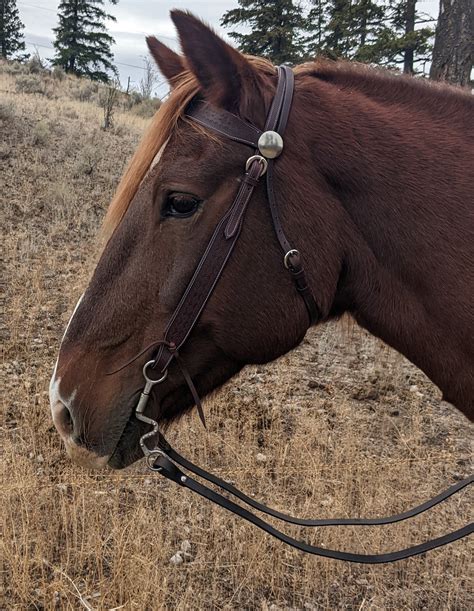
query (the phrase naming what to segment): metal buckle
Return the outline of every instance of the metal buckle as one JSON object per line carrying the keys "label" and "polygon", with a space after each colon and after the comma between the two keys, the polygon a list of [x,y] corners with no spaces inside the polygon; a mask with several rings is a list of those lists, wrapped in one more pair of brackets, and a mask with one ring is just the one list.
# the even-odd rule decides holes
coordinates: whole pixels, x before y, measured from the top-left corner
{"label": "metal buckle", "polygon": [[250,168],[250,167],[254,161],[256,161],[260,162],[262,170],[261,171],[260,176],[263,176],[266,172],[268,167],[268,163],[267,159],[266,159],[260,155],[254,155],[247,159],[245,168],[247,173]]}
{"label": "metal buckle", "polygon": [[295,249],[290,249],[285,255],[283,261],[286,269],[290,269],[291,268],[291,264],[289,260],[292,256],[298,256],[300,255],[299,251]]}

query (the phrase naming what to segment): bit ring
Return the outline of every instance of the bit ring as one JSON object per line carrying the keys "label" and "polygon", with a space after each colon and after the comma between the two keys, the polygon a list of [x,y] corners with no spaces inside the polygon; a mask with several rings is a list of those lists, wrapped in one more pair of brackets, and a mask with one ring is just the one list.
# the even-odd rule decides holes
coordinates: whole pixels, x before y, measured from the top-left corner
{"label": "bit ring", "polygon": [[166,458],[166,454],[161,450],[153,449],[155,450],[151,450],[149,454],[147,454],[146,458],[147,466],[150,470],[158,472],[162,471],[162,467],[154,467],[154,464],[157,459],[161,456],[165,456]]}
{"label": "bit ring", "polygon": [[167,378],[168,373],[168,369],[165,370],[163,376],[155,380],[149,377],[146,372],[147,368],[155,363],[155,360],[151,360],[146,363],[145,364],[143,368],[143,375],[147,383],[149,383],[153,385],[161,383]]}

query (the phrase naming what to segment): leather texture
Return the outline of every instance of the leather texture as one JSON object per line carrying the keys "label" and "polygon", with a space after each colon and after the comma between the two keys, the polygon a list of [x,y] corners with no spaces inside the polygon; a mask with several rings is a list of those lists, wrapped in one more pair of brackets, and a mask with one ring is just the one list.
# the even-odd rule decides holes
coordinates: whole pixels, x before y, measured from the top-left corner
{"label": "leather texture", "polygon": [[190,118],[195,122],[209,129],[230,140],[244,144],[254,149],[258,149],[258,140],[262,132],[256,127],[246,122],[239,117],[227,111],[215,107],[204,101],[192,102],[185,115]]}

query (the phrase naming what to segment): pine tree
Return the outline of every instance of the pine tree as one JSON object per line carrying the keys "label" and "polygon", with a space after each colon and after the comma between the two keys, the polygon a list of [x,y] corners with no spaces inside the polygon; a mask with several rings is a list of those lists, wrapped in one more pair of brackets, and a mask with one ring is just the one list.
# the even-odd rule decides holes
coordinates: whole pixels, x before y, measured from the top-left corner
{"label": "pine tree", "polygon": [[440,0],[440,10],[433,52],[433,58],[429,77],[436,80],[445,80],[452,83],[464,86],[472,86],[471,75],[474,59],[474,5],[471,0]]}
{"label": "pine tree", "polygon": [[[112,62],[113,56],[110,48],[115,41],[107,32],[105,22],[109,20],[116,21],[115,17],[107,13],[103,7],[107,0],[60,0],[58,9],[59,25],[54,30],[56,38],[53,44],[56,50],[56,55],[52,64],[60,66],[67,72],[108,83],[111,74],[116,75],[117,71]],[[118,0],[108,0],[113,5],[117,4]]]}
{"label": "pine tree", "polygon": [[308,39],[310,55],[322,54],[334,58],[343,58],[395,67],[402,64],[406,73],[414,73],[416,62],[427,58],[431,47],[432,29],[425,27],[417,29],[416,26],[425,23],[425,18],[416,11],[416,0],[311,0],[314,7],[308,14],[308,30],[312,31]]}
{"label": "pine tree", "polygon": [[329,0],[327,10],[328,20],[324,42],[324,49],[326,53],[335,57],[350,57],[350,52],[353,45],[350,39],[351,25],[351,0]]}
{"label": "pine tree", "polygon": [[352,56],[355,60],[365,62],[374,62],[378,60],[376,49],[376,44],[379,39],[382,39],[387,30],[386,19],[386,5],[382,2],[377,2],[373,0],[360,0],[355,2],[352,8],[352,30],[355,49]]}
{"label": "pine tree", "polygon": [[403,66],[403,72],[413,75],[416,71],[415,62],[427,61],[431,52],[433,31],[431,27],[416,28],[416,26],[428,22],[425,15],[420,14],[417,9],[417,0],[388,0],[383,3],[384,12],[381,18],[381,27],[377,30],[377,35],[372,37],[373,42],[364,49],[358,59],[391,67]]}
{"label": "pine tree", "polygon": [[417,9],[417,0],[403,0],[395,3],[392,9],[392,17],[391,21],[393,33],[391,49],[388,45],[388,56],[392,56],[391,63],[396,64],[403,64],[403,71],[408,74],[415,74],[414,62],[429,58],[432,48],[431,39],[433,35],[433,30],[429,27],[415,29],[416,24],[424,19],[419,15]]}
{"label": "pine tree", "polygon": [[308,14],[308,29],[313,32],[308,38],[309,48],[311,55],[322,54],[332,58],[344,58],[367,62],[375,61],[379,51],[374,51],[374,44],[383,34],[387,28],[385,24],[385,7],[383,2],[372,0],[312,0],[314,7]]}
{"label": "pine tree", "polygon": [[315,56],[321,53],[325,36],[326,28],[329,17],[327,9],[327,0],[312,0],[313,9],[312,7],[307,16],[305,29],[309,32],[309,34],[306,39],[306,43],[308,46],[308,52],[309,56]]}
{"label": "pine tree", "polygon": [[16,4],[16,0],[0,0],[0,47],[1,57],[7,59],[11,58],[20,51],[25,51],[25,45],[23,32],[24,26],[19,17],[19,12]]}
{"label": "pine tree", "polygon": [[245,53],[265,57],[269,59],[276,64],[296,64],[305,57],[304,40],[302,32],[306,24],[304,14],[300,3],[289,0],[238,0],[239,7],[226,12],[222,18],[221,23],[223,27],[245,25],[250,27],[251,32],[247,34],[236,32],[230,32],[230,36],[237,42],[240,50]]}

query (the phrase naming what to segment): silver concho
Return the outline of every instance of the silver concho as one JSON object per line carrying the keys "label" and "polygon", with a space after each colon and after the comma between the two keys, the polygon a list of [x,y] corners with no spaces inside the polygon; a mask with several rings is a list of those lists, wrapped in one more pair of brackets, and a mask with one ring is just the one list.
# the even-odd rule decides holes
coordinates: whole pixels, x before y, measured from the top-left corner
{"label": "silver concho", "polygon": [[278,157],[281,153],[283,149],[283,140],[281,136],[277,132],[273,131],[266,131],[262,133],[258,141],[258,147],[260,152],[263,157],[271,159]]}

